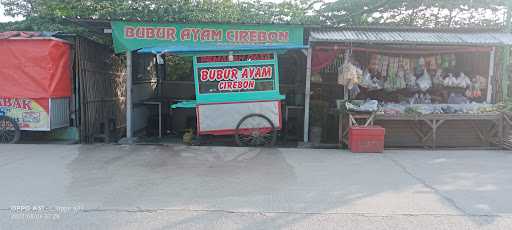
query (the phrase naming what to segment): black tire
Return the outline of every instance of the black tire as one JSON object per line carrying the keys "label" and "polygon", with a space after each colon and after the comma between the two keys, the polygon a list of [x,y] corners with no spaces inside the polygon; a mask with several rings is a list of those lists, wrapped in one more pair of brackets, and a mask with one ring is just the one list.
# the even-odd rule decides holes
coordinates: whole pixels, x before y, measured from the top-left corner
{"label": "black tire", "polygon": [[0,116],[0,143],[7,144],[13,144],[19,141],[21,133],[19,126],[15,120],[13,118],[5,116]]}
{"label": "black tire", "polygon": [[[238,123],[236,127],[235,134],[235,141],[238,146],[261,146],[270,147],[274,146],[277,138],[277,131],[275,126],[269,118],[261,114],[249,114],[241,119]],[[240,131],[244,128],[243,127],[244,123],[248,122],[252,118],[259,118],[268,123],[268,127],[270,127],[270,131],[263,134],[258,132],[251,133],[249,136]]]}

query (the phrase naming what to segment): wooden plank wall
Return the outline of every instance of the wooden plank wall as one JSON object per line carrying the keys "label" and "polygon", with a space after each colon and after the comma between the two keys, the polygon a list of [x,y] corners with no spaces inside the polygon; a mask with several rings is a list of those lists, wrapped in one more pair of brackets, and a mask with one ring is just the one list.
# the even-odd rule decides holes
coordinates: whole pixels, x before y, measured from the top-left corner
{"label": "wooden plank wall", "polygon": [[125,87],[126,83],[125,62],[124,57],[119,57],[115,56],[110,48],[86,38],[80,37],[75,38],[75,78],[77,82],[75,86],[76,94],[79,95],[79,118],[80,138],[82,143],[90,143],[94,141],[94,137],[103,133],[102,127],[106,122],[113,122],[118,134],[119,132],[126,127],[125,110],[126,112],[125,104],[126,96]]}

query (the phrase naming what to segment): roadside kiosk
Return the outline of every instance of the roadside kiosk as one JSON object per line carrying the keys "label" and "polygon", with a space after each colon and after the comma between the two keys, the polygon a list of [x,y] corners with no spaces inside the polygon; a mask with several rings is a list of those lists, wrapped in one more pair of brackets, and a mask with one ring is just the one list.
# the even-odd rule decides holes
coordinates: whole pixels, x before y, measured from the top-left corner
{"label": "roadside kiosk", "polygon": [[[238,145],[245,146],[274,145],[276,138],[276,132],[282,128],[281,101],[286,97],[280,94],[279,87],[278,54],[290,49],[303,49],[303,27],[294,25],[252,25],[230,24],[166,24],[114,21],[112,25],[112,34],[116,53],[127,52],[129,67],[131,60],[131,52],[155,54],[162,61],[162,55],[192,56],[196,101],[183,101],[172,106],[174,108],[194,108],[197,116],[197,135],[234,135]],[[128,128],[127,137],[131,136],[131,132]],[[126,117],[131,112],[128,108]]]}

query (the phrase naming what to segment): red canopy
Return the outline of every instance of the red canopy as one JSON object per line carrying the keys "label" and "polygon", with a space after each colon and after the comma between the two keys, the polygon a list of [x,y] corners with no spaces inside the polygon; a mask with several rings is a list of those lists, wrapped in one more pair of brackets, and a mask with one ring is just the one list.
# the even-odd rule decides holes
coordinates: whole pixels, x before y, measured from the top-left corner
{"label": "red canopy", "polygon": [[71,46],[64,41],[52,38],[37,38],[19,39],[16,38],[12,39],[0,39],[0,97],[17,98],[40,98],[63,97],[71,96],[71,65],[70,54]]}

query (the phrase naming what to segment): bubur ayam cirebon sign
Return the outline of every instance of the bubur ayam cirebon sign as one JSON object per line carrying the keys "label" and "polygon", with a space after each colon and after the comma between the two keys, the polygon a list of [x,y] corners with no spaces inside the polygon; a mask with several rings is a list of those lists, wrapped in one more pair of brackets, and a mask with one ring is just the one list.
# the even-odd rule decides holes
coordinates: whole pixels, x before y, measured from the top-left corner
{"label": "bubur ayam cirebon sign", "polygon": [[270,45],[274,44],[285,45],[303,45],[303,27],[295,25],[255,25],[233,24],[167,24],[134,22],[112,21],[112,31],[114,42],[114,46],[116,53],[128,51],[132,51],[143,48],[173,46],[179,46],[200,48],[202,46],[220,45],[229,46],[256,44],[261,44]]}
{"label": "bubur ayam cirebon sign", "polygon": [[[275,71],[274,54],[262,53],[260,54],[232,55],[231,58],[228,56],[203,56],[197,57],[197,64],[198,68],[197,72],[199,85],[199,93],[214,93],[231,92],[254,91],[259,91],[274,90],[273,80]],[[223,66],[222,63],[236,62],[237,63],[258,62],[263,61],[266,63],[260,64],[253,64],[234,66]],[[217,63],[213,66],[205,65],[205,63]]]}

